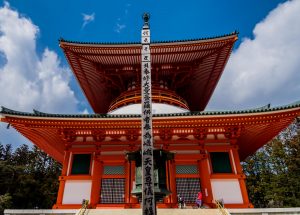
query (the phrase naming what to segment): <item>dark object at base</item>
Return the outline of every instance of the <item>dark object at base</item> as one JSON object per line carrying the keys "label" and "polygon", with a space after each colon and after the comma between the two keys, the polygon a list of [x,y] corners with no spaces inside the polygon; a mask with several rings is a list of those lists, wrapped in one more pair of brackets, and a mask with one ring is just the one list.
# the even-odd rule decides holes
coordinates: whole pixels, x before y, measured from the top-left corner
{"label": "dark object at base", "polygon": [[[166,182],[166,165],[165,165],[167,160],[173,160],[174,158],[174,154],[160,149],[153,149],[154,167],[153,177],[154,183],[154,188],[155,198],[156,202],[162,202],[165,197],[171,194],[171,192],[167,189]],[[142,174],[141,155],[141,151],[135,151],[137,152],[128,153],[126,158],[130,161],[135,161],[136,163],[136,185],[135,189],[133,189],[131,193],[135,196],[141,201],[142,197]]]}

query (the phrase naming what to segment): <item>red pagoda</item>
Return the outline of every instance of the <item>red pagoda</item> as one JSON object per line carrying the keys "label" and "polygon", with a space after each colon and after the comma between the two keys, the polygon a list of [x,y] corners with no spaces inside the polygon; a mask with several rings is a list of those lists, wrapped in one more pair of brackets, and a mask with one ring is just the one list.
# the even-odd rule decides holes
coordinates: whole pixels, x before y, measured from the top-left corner
{"label": "red pagoda", "polygon": [[[214,207],[214,200],[223,199],[226,208],[242,208],[253,207],[249,201],[243,173],[240,162],[252,154],[290,124],[296,117],[300,116],[300,103],[272,108],[268,106],[256,109],[237,111],[204,111],[225,67],[237,37],[237,32],[228,35],[205,39],[151,43],[153,128],[154,144],[157,168],[163,168],[158,173],[157,186],[164,186],[165,194],[156,205],[162,208],[177,208],[177,194],[182,195],[187,204],[194,204],[198,191],[202,191],[204,205]],[[125,208],[140,208],[139,199],[135,192],[139,183],[138,173],[139,153],[141,149],[141,115],[136,110],[141,110],[141,43],[84,43],[61,40],[60,45],[81,87],[95,114],[53,114],[36,111],[32,113],[21,112],[2,107],[0,118],[2,122],[8,123],[34,144],[62,164],[62,172],[59,178],[60,184],[56,204],[52,207],[57,209],[80,208],[83,199],[89,200],[89,207],[94,208],[120,207]]]}

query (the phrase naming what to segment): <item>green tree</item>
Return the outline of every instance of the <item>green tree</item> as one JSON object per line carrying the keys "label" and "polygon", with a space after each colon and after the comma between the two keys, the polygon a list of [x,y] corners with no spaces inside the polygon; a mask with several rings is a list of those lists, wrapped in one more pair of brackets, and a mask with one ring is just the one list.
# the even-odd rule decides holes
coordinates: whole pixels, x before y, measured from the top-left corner
{"label": "green tree", "polygon": [[257,207],[300,207],[300,132],[298,123],[295,122],[271,141],[255,153],[254,155],[250,156],[242,163],[244,171],[247,177],[247,184],[250,201]]}
{"label": "green tree", "polygon": [[9,208],[11,207],[12,203],[11,201],[12,199],[9,193],[7,193],[3,195],[0,195],[0,214],[3,215],[4,213],[4,209]]}
{"label": "green tree", "polygon": [[58,180],[61,170],[61,165],[36,147],[34,146],[32,150],[26,145],[22,145],[13,151],[12,146],[10,145],[4,145],[0,144],[0,195],[9,195],[11,198],[10,202],[11,202],[10,206],[17,209],[20,208],[51,208],[55,202],[58,188]]}

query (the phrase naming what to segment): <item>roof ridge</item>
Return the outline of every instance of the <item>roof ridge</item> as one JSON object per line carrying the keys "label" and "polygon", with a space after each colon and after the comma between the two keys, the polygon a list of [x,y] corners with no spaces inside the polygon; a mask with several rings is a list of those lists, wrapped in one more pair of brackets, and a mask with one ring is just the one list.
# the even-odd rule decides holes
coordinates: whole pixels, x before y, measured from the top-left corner
{"label": "roof ridge", "polygon": [[[226,111],[199,111],[179,113],[154,114],[153,113],[153,117],[161,117],[184,116],[189,116],[212,115],[225,115],[236,114],[257,113],[271,111],[275,111],[288,109],[300,107],[300,100],[293,103],[287,105],[272,107],[272,108],[268,105],[264,106],[260,108],[240,110]],[[141,117],[141,114],[107,114],[109,113],[100,114],[96,113],[92,114],[65,114],[47,113],[41,112],[34,109],[33,108],[33,113],[18,111],[7,108],[1,105],[1,109],[0,114],[6,114],[26,116],[43,117],[58,117],[67,118],[71,117],[78,118],[118,118]]]}
{"label": "roof ridge", "polygon": [[[199,38],[191,39],[172,40],[153,41],[150,43],[157,43],[155,44],[162,43],[172,43],[181,42],[198,41],[205,40],[214,39],[231,36],[234,35],[238,35],[239,33],[239,32],[235,30],[234,32],[226,34],[216,36]],[[61,37],[62,38],[58,39],[59,43],[62,42],[73,43],[80,44],[84,44],[103,45],[122,45],[133,44],[131,45],[137,44],[141,44],[141,43],[136,41],[130,42],[86,42],[69,40],[65,40],[65,39]]]}

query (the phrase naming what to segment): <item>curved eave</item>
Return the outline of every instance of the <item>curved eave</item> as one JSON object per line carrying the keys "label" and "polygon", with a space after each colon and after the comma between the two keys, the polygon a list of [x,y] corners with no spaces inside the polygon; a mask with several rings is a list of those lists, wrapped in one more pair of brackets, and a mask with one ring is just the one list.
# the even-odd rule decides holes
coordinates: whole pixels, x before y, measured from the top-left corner
{"label": "curved eave", "polygon": [[[137,46],[141,46],[141,42],[101,42],[85,42],[66,40],[62,38],[60,39],[59,40],[59,44],[62,45],[67,44],[65,45],[82,46],[91,46],[96,47],[94,46],[107,47],[120,47]],[[194,39],[175,40],[163,41],[153,41],[150,43],[156,45],[173,44],[182,44],[191,43],[196,42],[194,43],[205,42],[215,41],[217,40],[230,38],[239,36],[237,31],[234,32],[229,34],[227,34],[218,36],[202,38]]]}
{"label": "curved eave", "polygon": [[[151,43],[151,55],[152,73],[158,77],[164,79],[172,80],[172,84],[171,88],[187,101],[191,111],[199,111],[204,110],[220,78],[232,50],[234,43],[237,39],[237,32],[229,35],[207,39],[165,42]],[[106,44],[88,43],[68,42],[61,39],[60,44],[74,73],[94,112],[99,113],[107,113],[110,103],[119,95],[127,89],[126,83],[139,73],[141,59],[141,44]]]}
{"label": "curved eave", "polygon": [[[201,116],[215,116],[217,117],[229,115],[232,116],[241,116],[250,114],[275,113],[283,111],[292,110],[296,110],[300,108],[300,101],[299,101],[283,106],[272,107],[269,105],[259,108],[247,109],[243,110],[221,111],[201,111],[187,112],[175,113],[157,114],[153,114],[153,117],[164,118],[170,118],[174,117],[176,118],[180,117]],[[63,120],[63,118],[68,118],[73,120],[80,119],[92,118],[99,119],[101,118],[106,119],[115,119],[119,120],[121,118],[138,119],[142,116],[139,114],[56,114],[43,112],[33,109],[33,113],[27,112],[19,111],[11,109],[1,106],[0,117],[5,118],[5,116],[16,116],[33,117],[55,119],[59,119]]]}
{"label": "curved eave", "polygon": [[[241,133],[237,140],[239,147],[239,152],[241,160],[252,154],[290,124],[295,118],[300,116],[300,103],[289,106],[281,107],[264,110],[254,110],[241,113],[214,114],[206,115],[201,115],[183,114],[179,117],[172,114],[167,115],[158,115],[153,118],[153,129],[184,129],[188,130],[193,129],[195,133],[197,129],[210,128],[224,128],[237,127],[241,128]],[[108,118],[99,117],[90,118],[70,116],[54,114],[51,116],[48,114],[37,112],[35,114],[19,112],[9,113],[9,109],[0,112],[2,116],[1,121],[9,123],[14,127],[22,134],[47,153],[57,160],[61,162],[63,158],[63,150],[66,143],[60,134],[63,129],[89,129],[114,130],[122,130],[140,129],[141,121],[139,115],[131,115],[132,117],[119,116],[114,115]]]}

